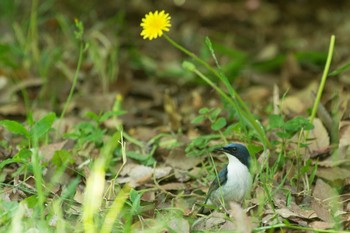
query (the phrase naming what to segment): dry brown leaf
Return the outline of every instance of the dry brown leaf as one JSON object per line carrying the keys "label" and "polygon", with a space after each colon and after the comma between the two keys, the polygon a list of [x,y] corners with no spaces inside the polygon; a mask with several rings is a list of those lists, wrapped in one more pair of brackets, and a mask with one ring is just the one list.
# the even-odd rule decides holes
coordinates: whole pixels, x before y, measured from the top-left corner
{"label": "dry brown leaf", "polygon": [[294,202],[290,202],[290,206],[286,207],[286,195],[281,191],[277,191],[279,192],[276,192],[274,196],[273,195],[275,205],[280,209],[275,210],[281,217],[286,218],[293,221],[304,224],[305,221],[301,219],[310,219],[317,218],[317,215],[316,215],[314,210],[307,209],[303,209],[298,205]]}
{"label": "dry brown leaf", "polygon": [[225,218],[226,217],[224,213],[215,211],[210,215],[199,219],[192,225],[192,230],[206,230],[208,231],[217,229],[221,226],[227,221]]}
{"label": "dry brown leaf", "polygon": [[155,199],[155,191],[147,191],[143,193],[141,199],[143,201],[149,202],[153,202]]}
{"label": "dry brown leaf", "polygon": [[168,226],[169,227],[175,232],[179,232],[184,233],[190,232],[190,226],[187,220],[186,220],[182,218],[172,218],[169,223]]}
{"label": "dry brown leaf", "polygon": [[76,191],[73,199],[78,203],[82,204],[84,200],[84,193],[81,187],[79,185],[76,189]]}
{"label": "dry brown leaf", "polygon": [[150,180],[151,180],[153,173],[153,168],[142,165],[128,164],[123,168],[122,172],[121,170],[121,175],[127,175],[127,177],[123,177],[117,178],[117,182],[120,183],[129,183],[130,186],[134,188],[135,187],[139,186],[144,183],[145,183]]}
{"label": "dry brown leaf", "polygon": [[45,161],[50,161],[52,158],[55,152],[62,149],[65,145],[67,142],[67,140],[63,140],[65,141],[50,144],[40,147],[39,152],[44,160]]}
{"label": "dry brown leaf", "polygon": [[282,101],[281,102],[282,104],[281,109],[282,107],[282,112],[288,115],[290,114],[297,115],[304,113],[307,109],[308,108],[312,106],[313,102],[312,93],[316,91],[318,87],[318,83],[314,81],[313,81],[305,88],[300,91],[294,95],[289,95]]}
{"label": "dry brown leaf", "polygon": [[262,61],[270,60],[274,58],[276,58],[275,57],[279,51],[277,50],[279,49],[277,45],[278,44],[272,43],[265,45],[257,55],[256,58],[259,62],[259,60]]}
{"label": "dry brown leaf", "polygon": [[75,95],[72,100],[68,108],[67,113],[71,111],[76,108],[81,110],[82,112],[86,112],[91,111],[96,113],[110,111],[115,101],[116,94],[115,93],[103,94],[99,93],[95,93],[93,94],[89,93],[82,96],[78,95]]}
{"label": "dry brown leaf", "polygon": [[129,131],[130,136],[134,137],[141,141],[146,142],[147,142],[158,134],[159,132],[156,131],[154,127],[149,127],[137,126],[139,127],[131,128]]}
{"label": "dry brown leaf", "polygon": [[177,181],[181,182],[185,182],[190,180],[191,178],[188,172],[189,171],[184,170],[176,169],[174,171],[175,179],[176,177]]}
{"label": "dry brown leaf", "polygon": [[[235,230],[235,232],[246,233],[251,233],[253,228],[250,220],[246,213],[239,204],[235,203],[236,202],[231,202],[230,205],[231,210],[230,212],[230,216],[235,226],[230,225],[231,229],[227,228],[225,229],[230,230]],[[236,227],[234,228],[231,227]]]}
{"label": "dry brown leaf", "polygon": [[160,186],[165,190],[182,190],[186,189],[186,185],[182,183],[168,183]]}
{"label": "dry brown leaf", "polygon": [[291,217],[295,217],[299,216],[290,210],[286,208],[282,208],[284,209],[276,209],[276,212],[282,217],[287,219]]}
{"label": "dry brown leaf", "polygon": [[265,99],[269,98],[271,94],[271,90],[268,87],[264,86],[254,86],[249,88],[243,93],[242,94],[242,98],[247,101],[250,102],[255,102],[262,101]]}
{"label": "dry brown leaf", "polygon": [[329,229],[333,227],[335,225],[333,224],[328,222],[318,221],[313,221],[315,222],[311,222],[309,225],[310,227],[318,229]]}
{"label": "dry brown leaf", "polygon": [[198,157],[186,157],[184,148],[181,148],[180,147],[172,149],[167,157],[165,157],[165,164],[166,164],[174,168],[185,170],[189,170],[195,167],[199,164],[201,163],[202,159]]}
{"label": "dry brown leaf", "polygon": [[0,114],[5,116],[12,115],[14,116],[19,115],[26,115],[26,109],[23,103],[10,103],[8,104],[0,105]]}
{"label": "dry brown leaf", "polygon": [[171,171],[172,169],[169,167],[161,167],[153,169],[153,168],[142,165],[134,164],[126,164],[122,171],[121,171],[120,175],[126,177],[121,177],[117,178],[117,182],[120,183],[129,183],[131,187],[137,187],[153,179],[153,175],[158,179],[168,175]]}
{"label": "dry brown leaf", "polygon": [[319,167],[321,168],[318,168],[316,174],[317,176],[326,180],[333,181],[340,180],[344,180],[350,177],[350,170],[348,169],[341,168],[337,167],[323,168]]}
{"label": "dry brown leaf", "polygon": [[61,119],[57,119],[53,124],[53,129],[54,127],[59,135],[63,135],[63,134],[68,132],[76,125],[81,121],[81,119],[77,117],[73,116],[68,116],[70,117],[65,117]]}
{"label": "dry brown leaf", "polygon": [[288,96],[283,100],[282,105],[282,111],[283,113],[288,115],[290,114],[294,114],[298,115],[304,112],[307,108],[307,107],[299,97],[295,96]]}
{"label": "dry brown leaf", "polygon": [[266,214],[262,219],[261,222],[265,225],[272,225],[280,223],[282,221],[281,217],[276,218],[276,214],[274,213],[268,213],[268,211],[265,211],[265,215]]}
{"label": "dry brown leaf", "polygon": [[344,122],[340,122],[339,139],[339,148],[349,146],[350,144],[350,121],[342,121]]}
{"label": "dry brown leaf", "polygon": [[329,135],[325,127],[322,123],[320,119],[316,118],[315,118],[313,122],[314,127],[315,128],[311,130],[309,134],[309,138],[315,139],[313,140],[312,140],[308,147],[310,151],[316,151],[324,148],[328,148],[330,145],[330,140]]}
{"label": "dry brown leaf", "polygon": [[169,175],[172,170],[172,168],[170,167],[156,167],[154,170],[154,175],[156,179],[159,179],[164,177],[168,175]]}
{"label": "dry brown leaf", "polygon": [[329,206],[328,206],[330,198],[336,196],[337,194],[333,188],[326,183],[321,179],[317,179],[315,187],[314,186],[312,205],[311,203],[312,208],[315,212],[319,218],[326,222],[332,222],[332,215],[331,215]]}
{"label": "dry brown leaf", "polygon": [[290,206],[290,210],[295,213],[300,217],[306,219],[312,219],[317,218],[317,216],[314,210],[310,209],[303,209],[298,205],[294,202],[292,202]]}
{"label": "dry brown leaf", "polygon": [[170,124],[172,130],[176,132],[180,129],[181,125],[181,115],[180,115],[176,104],[173,98],[169,95],[168,91],[166,91],[164,95],[164,107],[165,111],[167,114]]}

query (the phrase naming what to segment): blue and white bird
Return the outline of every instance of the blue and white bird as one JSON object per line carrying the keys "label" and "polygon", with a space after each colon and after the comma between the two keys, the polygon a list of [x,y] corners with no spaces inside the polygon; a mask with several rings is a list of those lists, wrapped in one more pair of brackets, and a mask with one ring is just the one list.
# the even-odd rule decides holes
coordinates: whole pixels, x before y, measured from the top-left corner
{"label": "blue and white bird", "polygon": [[227,210],[229,207],[229,203],[233,201],[239,203],[241,203],[249,192],[252,184],[252,177],[249,171],[250,159],[250,155],[246,147],[241,144],[233,143],[224,147],[216,149],[215,151],[221,152],[225,153],[228,159],[228,164],[220,171],[218,175],[211,184],[203,207],[199,211],[199,213],[206,213],[205,205],[224,206]]}

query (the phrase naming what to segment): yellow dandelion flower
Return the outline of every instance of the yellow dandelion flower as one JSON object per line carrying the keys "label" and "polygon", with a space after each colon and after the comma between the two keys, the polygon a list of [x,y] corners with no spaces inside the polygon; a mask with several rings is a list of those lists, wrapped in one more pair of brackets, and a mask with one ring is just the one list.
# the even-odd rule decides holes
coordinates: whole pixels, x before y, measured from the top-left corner
{"label": "yellow dandelion flower", "polygon": [[154,39],[163,35],[163,31],[169,31],[169,30],[171,26],[170,21],[171,18],[168,13],[165,13],[164,10],[160,12],[157,11],[146,14],[142,21],[140,25],[143,29],[140,35],[144,38],[142,39],[146,39],[148,38],[150,40]]}

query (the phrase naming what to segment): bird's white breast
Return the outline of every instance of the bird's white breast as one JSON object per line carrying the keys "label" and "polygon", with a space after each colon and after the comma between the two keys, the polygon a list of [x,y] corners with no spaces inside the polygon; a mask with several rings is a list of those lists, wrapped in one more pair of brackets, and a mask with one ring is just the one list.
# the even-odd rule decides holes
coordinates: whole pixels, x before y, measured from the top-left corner
{"label": "bird's white breast", "polygon": [[243,164],[235,157],[231,155],[226,154],[229,160],[227,168],[227,180],[225,184],[220,188],[213,192],[211,196],[211,202],[222,203],[222,198],[225,202],[225,205],[228,205],[232,201],[238,202],[242,202],[246,195],[250,190],[252,182],[252,178],[247,167]]}

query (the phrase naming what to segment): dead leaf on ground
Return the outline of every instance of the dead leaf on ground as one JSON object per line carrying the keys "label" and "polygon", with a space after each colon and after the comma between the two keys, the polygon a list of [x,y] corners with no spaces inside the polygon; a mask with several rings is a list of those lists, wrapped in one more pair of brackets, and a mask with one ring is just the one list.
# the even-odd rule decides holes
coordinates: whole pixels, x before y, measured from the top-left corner
{"label": "dead leaf on ground", "polygon": [[332,223],[320,221],[314,221],[315,222],[311,222],[309,225],[310,227],[318,229],[329,229],[333,227],[335,225]]}
{"label": "dead leaf on ground", "polygon": [[67,113],[71,112],[74,109],[79,109],[83,112],[86,112],[91,111],[96,113],[109,111],[112,107],[115,100],[116,95],[115,93],[103,94],[100,93],[94,94],[89,93],[82,96],[77,95],[73,97],[72,101],[69,105],[68,110],[67,108]]}
{"label": "dead leaf on ground", "polygon": [[142,195],[141,200],[144,201],[149,202],[153,202],[155,199],[155,191],[146,191],[148,192],[144,192]]}
{"label": "dead leaf on ground", "polygon": [[350,178],[350,170],[348,169],[338,167],[334,167],[326,168],[319,167],[317,170],[316,175],[319,177],[329,181],[344,180],[348,178]]}
{"label": "dead leaf on ground", "polygon": [[190,226],[187,220],[186,220],[182,218],[172,218],[169,223],[168,226],[169,227],[175,232],[188,233],[190,232]]}
{"label": "dead leaf on ground", "polygon": [[214,211],[213,213],[208,216],[198,219],[192,226],[192,230],[207,230],[207,231],[220,229],[221,226],[227,221],[225,218],[225,214],[221,212]]}
{"label": "dead leaf on ground", "polygon": [[62,149],[65,145],[67,142],[67,140],[65,140],[63,141],[46,145],[43,146],[39,148],[39,152],[44,160],[45,161],[50,161],[52,158],[55,152]]}
{"label": "dead leaf on ground", "polygon": [[179,113],[179,112],[178,108],[174,99],[170,96],[169,91],[166,91],[164,94],[164,108],[166,113],[169,120],[171,129],[176,132],[180,129],[181,125],[181,116]]}
{"label": "dead leaf on ground", "polygon": [[339,148],[343,147],[350,146],[350,121],[342,121],[341,123],[340,121],[339,140]]}
{"label": "dead leaf on ground", "polygon": [[152,167],[148,167],[143,165],[133,164],[126,164],[120,174],[122,177],[117,178],[117,182],[120,183],[129,183],[132,188],[137,187],[151,180],[152,180],[154,174],[156,179],[158,179],[168,175],[171,172],[172,168],[168,167],[161,167],[153,169]]}
{"label": "dead leaf on ground", "polygon": [[164,158],[165,160],[165,164],[166,164],[174,168],[175,169],[189,170],[195,167],[199,164],[201,163],[202,159],[199,157],[187,157],[185,151],[185,149],[181,147],[177,147],[179,148],[175,148],[170,151],[169,155]]}
{"label": "dead leaf on ground", "polygon": [[230,228],[226,228],[224,227],[225,230],[235,230],[236,232],[243,233],[248,233],[252,232],[253,228],[253,227],[249,218],[246,213],[243,209],[238,203],[232,202],[230,204],[231,211],[230,212],[230,216],[234,224],[234,226],[231,225]]}
{"label": "dead leaf on ground", "polygon": [[306,209],[302,208],[294,202],[292,202],[290,206],[290,210],[297,214],[298,216],[303,218],[306,219],[312,219],[317,218],[317,216],[314,210],[310,209]]}
{"label": "dead leaf on ground", "polygon": [[268,87],[264,86],[253,86],[248,89],[243,93],[242,94],[242,98],[247,101],[252,103],[265,100],[269,98],[271,95],[271,91]]}
{"label": "dead leaf on ground", "polygon": [[158,134],[157,130],[152,127],[148,127],[140,126],[138,127],[129,129],[129,132],[130,136],[134,137],[141,141],[146,142],[147,142]]}
{"label": "dead leaf on ground", "polygon": [[165,190],[182,190],[186,189],[186,185],[183,183],[166,183],[168,184],[161,185],[161,188]]}
{"label": "dead leaf on ground", "polygon": [[5,105],[0,105],[0,114],[6,116],[12,115],[13,116],[19,115],[22,116],[26,115],[26,109],[23,103],[19,102],[13,102],[15,103],[3,104]]}
{"label": "dead leaf on ground", "polygon": [[331,198],[333,197],[334,198],[337,194],[335,190],[325,182],[321,179],[317,179],[315,187],[313,192],[313,196],[312,205],[311,203],[312,208],[316,213],[319,218],[328,223],[332,223],[333,222],[333,218],[329,206],[330,200],[335,200]]}
{"label": "dead leaf on ground", "polygon": [[325,127],[319,118],[315,118],[313,122],[314,127],[315,128],[311,130],[309,134],[309,138],[315,139],[313,140],[312,140],[308,147],[310,151],[316,151],[323,148],[328,148],[330,145],[330,140],[329,135]]}
{"label": "dead leaf on ground", "polygon": [[285,205],[287,205],[286,200],[286,195],[281,191],[279,191],[275,193],[274,198],[274,202],[279,209],[276,209],[276,212],[282,217],[304,225],[305,221],[305,220],[309,220],[317,217],[314,210],[310,209],[304,209],[302,208],[293,201],[292,201],[288,207]]}
{"label": "dead leaf on ground", "polygon": [[313,81],[305,88],[293,95],[288,95],[282,102],[281,100],[282,106],[281,105],[283,114],[292,115],[299,115],[306,112],[307,108],[311,107],[313,103],[312,92],[316,92],[316,91],[318,87],[318,83],[315,81]]}
{"label": "dead leaf on ground", "polygon": [[290,210],[286,208],[282,208],[284,209],[276,209],[276,212],[282,217],[287,219],[291,217],[295,217],[299,216]]}

